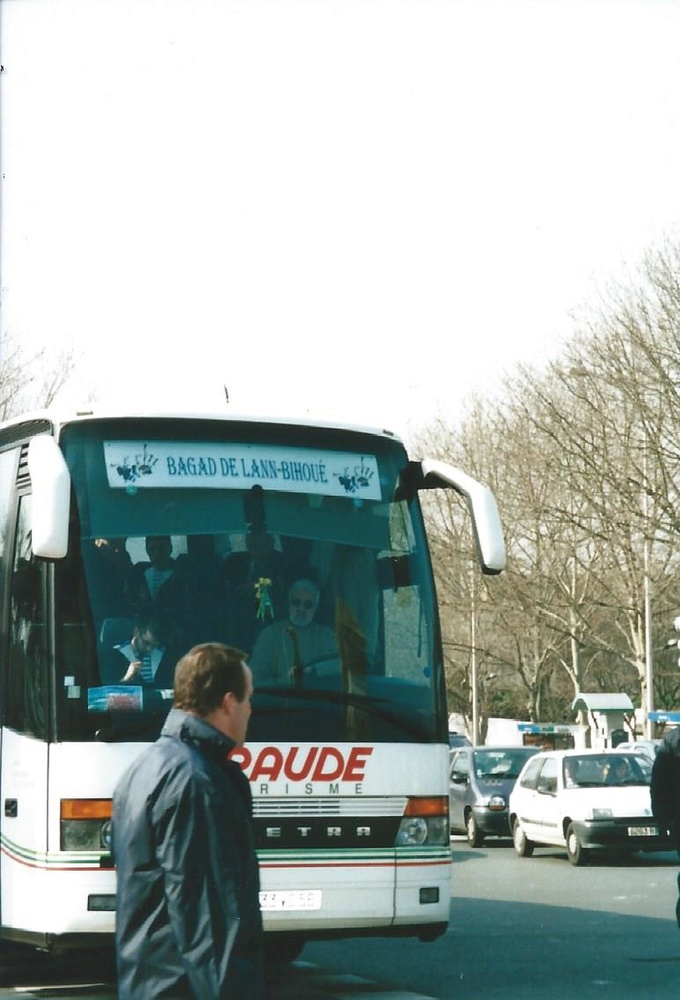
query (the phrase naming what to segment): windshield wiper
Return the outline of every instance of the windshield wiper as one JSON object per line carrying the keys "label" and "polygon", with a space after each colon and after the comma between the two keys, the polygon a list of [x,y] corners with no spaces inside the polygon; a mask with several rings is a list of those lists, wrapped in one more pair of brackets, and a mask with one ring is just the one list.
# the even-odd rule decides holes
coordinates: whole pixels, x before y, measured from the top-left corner
{"label": "windshield wiper", "polygon": [[158,738],[166,716],[160,719],[156,717],[152,719],[140,720],[122,723],[112,723],[98,729],[95,733],[95,740],[99,742],[113,743],[133,741],[152,742]]}

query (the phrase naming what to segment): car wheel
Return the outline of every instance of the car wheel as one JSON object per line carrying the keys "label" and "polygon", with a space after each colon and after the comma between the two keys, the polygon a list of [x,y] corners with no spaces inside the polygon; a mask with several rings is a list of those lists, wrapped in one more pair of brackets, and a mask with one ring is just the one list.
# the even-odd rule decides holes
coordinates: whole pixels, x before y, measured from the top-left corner
{"label": "car wheel", "polygon": [[470,811],[466,819],[466,832],[467,842],[470,847],[477,848],[482,846],[484,839],[484,835],[480,830],[477,822],[473,813]]}
{"label": "car wheel", "polygon": [[566,836],[566,846],[568,859],[571,864],[575,866],[582,866],[587,864],[589,852],[581,845],[576,832],[572,824],[567,827]]}
{"label": "car wheel", "polygon": [[519,820],[515,818],[512,829],[513,843],[516,852],[518,856],[523,858],[530,857],[533,853],[535,844],[527,838],[520,825]]}

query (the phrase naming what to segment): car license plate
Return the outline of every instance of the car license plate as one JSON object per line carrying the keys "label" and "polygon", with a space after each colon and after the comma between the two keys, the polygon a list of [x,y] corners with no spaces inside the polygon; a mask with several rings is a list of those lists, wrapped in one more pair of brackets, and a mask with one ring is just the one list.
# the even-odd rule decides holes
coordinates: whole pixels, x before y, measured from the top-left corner
{"label": "car license plate", "polygon": [[634,826],[628,828],[628,835],[637,837],[652,836],[657,836],[659,832],[658,828],[654,826]]}
{"label": "car license plate", "polygon": [[317,910],[321,909],[322,899],[322,890],[294,890],[292,891],[261,891],[259,895],[260,907],[262,911],[284,911]]}

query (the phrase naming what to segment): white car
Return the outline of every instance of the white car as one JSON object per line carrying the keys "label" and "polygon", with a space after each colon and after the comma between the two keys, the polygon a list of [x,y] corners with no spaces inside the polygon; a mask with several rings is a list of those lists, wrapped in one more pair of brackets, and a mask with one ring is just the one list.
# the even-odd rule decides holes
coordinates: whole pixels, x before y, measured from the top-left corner
{"label": "white car", "polygon": [[661,828],[652,815],[649,789],[652,761],[645,754],[617,749],[608,751],[586,750],[543,751],[529,760],[522,770],[510,796],[509,821],[516,853],[521,857],[530,857],[535,846],[547,845],[565,848],[571,865],[584,865],[592,851],[625,852],[671,850],[673,846],[667,830]]}
{"label": "white car", "polygon": [[628,750],[645,754],[653,761],[662,742],[661,739],[648,740],[644,739],[630,741],[621,743],[615,748],[619,751]]}

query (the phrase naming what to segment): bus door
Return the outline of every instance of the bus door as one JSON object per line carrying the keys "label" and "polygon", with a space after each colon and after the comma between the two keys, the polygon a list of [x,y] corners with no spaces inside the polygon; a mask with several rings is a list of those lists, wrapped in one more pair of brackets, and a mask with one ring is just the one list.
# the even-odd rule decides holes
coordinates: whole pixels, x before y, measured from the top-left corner
{"label": "bus door", "polygon": [[30,514],[31,496],[25,495],[19,498],[16,538],[10,566],[7,649],[4,660],[2,744],[1,748],[0,839],[2,846],[0,881],[3,890],[0,902],[0,921],[3,927],[17,927],[29,929],[36,920],[36,909],[40,909],[41,888],[34,881],[47,864],[48,686],[48,633],[46,613],[47,564],[34,558],[31,551]]}
{"label": "bus door", "polygon": [[9,591],[8,581],[11,546],[14,533],[10,518],[14,513],[14,505],[18,451],[15,446],[0,453],[0,796],[0,875],[0,927],[4,923],[2,916],[2,881],[4,849],[4,798],[5,800],[2,778],[3,772],[3,729],[6,713],[7,670],[6,631],[7,607]]}

